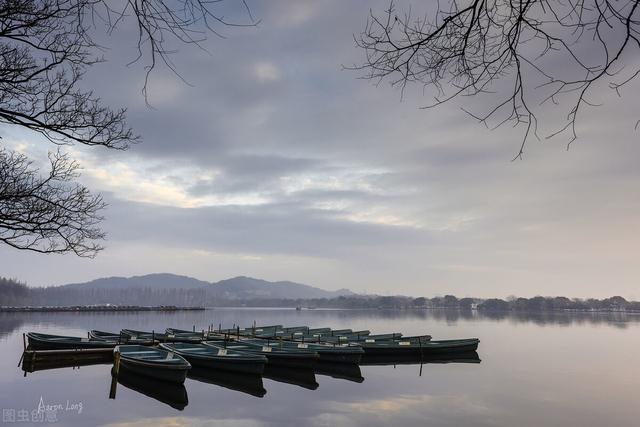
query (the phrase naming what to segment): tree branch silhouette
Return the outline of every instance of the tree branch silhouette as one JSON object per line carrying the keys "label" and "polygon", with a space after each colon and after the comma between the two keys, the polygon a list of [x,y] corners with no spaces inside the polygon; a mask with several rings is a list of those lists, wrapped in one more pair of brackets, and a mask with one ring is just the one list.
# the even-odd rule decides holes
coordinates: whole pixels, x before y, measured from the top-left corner
{"label": "tree branch silhouette", "polygon": [[[247,12],[251,21],[245,24],[228,21],[215,10],[222,5],[219,0],[0,0],[0,124],[20,127],[39,134],[57,146],[77,144],[123,150],[140,139],[127,123],[125,109],[112,109],[91,91],[82,89],[79,83],[89,69],[104,59],[99,55],[103,49],[92,37],[94,31],[102,25],[110,35],[118,30],[131,20],[137,29],[137,61],[145,61],[145,82],[142,90],[146,101],[148,76],[160,61],[178,75],[170,57],[173,51],[167,47],[172,43],[198,45],[210,34],[219,35],[218,26],[256,26],[244,0],[237,1]],[[94,242],[105,237],[96,226],[102,218],[98,213],[105,206],[100,196],[91,196],[86,188],[72,183],[77,177],[78,165],[59,151],[50,155],[51,169],[47,176],[38,179],[35,166],[22,154],[12,152],[0,145],[0,240],[16,248],[49,253],[73,252],[81,256],[94,256],[102,247]]]}
{"label": "tree branch silhouette", "polygon": [[489,100],[479,112],[462,107],[476,120],[490,127],[497,127],[509,123],[523,129],[522,140],[516,158],[522,158],[526,143],[532,137],[539,138],[539,123],[540,107],[546,104],[565,107],[561,124],[544,136],[548,138],[568,133],[568,147],[578,136],[578,119],[585,107],[596,105],[589,98],[595,86],[606,80],[609,88],[620,95],[623,89],[640,74],[638,1],[576,0],[449,0],[446,7],[439,4],[430,17],[414,17],[411,10],[398,15],[393,3],[380,15],[371,12],[364,30],[355,39],[356,45],[364,50],[366,58],[362,64],[347,68],[364,71],[364,78],[389,82],[404,94],[410,85],[417,84],[433,90],[433,102],[424,108],[435,107],[464,96],[474,96]]}

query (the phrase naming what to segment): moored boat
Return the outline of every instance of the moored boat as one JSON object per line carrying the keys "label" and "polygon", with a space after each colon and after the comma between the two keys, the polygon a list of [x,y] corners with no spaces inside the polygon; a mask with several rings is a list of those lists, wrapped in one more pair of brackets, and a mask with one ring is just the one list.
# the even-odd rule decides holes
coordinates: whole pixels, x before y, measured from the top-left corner
{"label": "moored boat", "polygon": [[160,347],[168,351],[173,352],[181,356],[193,364],[203,368],[216,369],[253,374],[261,374],[264,370],[264,366],[268,359],[261,355],[243,352],[213,344],[167,343],[161,343]]}
{"label": "moored boat", "polygon": [[242,339],[239,343],[245,343],[263,347],[267,346],[282,351],[297,351],[304,350],[318,353],[319,361],[329,362],[350,363],[358,363],[365,352],[360,345],[344,344],[307,343],[286,341],[278,341],[259,339]]}
{"label": "moored boat", "polygon": [[[370,331],[360,331],[357,333],[353,332],[350,334],[344,335],[338,334],[334,335],[328,334],[323,335],[319,334],[307,335],[293,335],[283,338],[292,341],[304,342],[335,343],[358,343],[367,340],[370,342],[399,339],[403,336],[402,333],[376,334],[372,335],[368,333]],[[425,335],[421,336],[411,337],[413,339],[420,339],[423,341],[427,341],[431,339],[431,335]]]}
{"label": "moored boat", "polygon": [[164,331],[168,336],[179,337],[191,338],[195,340],[205,340],[207,336],[208,332],[204,330],[200,331],[193,331],[185,330],[174,328],[168,328]]}
{"label": "moored boat", "polygon": [[181,342],[198,343],[202,341],[202,336],[186,335],[182,334],[160,333],[152,332],[127,329],[122,329],[121,334],[128,336],[132,340],[156,340],[160,342]]}
{"label": "moored boat", "polygon": [[140,338],[133,338],[128,335],[114,333],[96,330],[91,330],[89,333],[90,340],[99,341],[114,341],[123,344],[153,345],[157,344],[160,341],[150,339]]}
{"label": "moored boat", "polygon": [[117,341],[93,340],[86,338],[56,335],[29,332],[26,335],[29,344],[29,348],[36,350],[72,349],[105,348],[114,348],[118,343]]}
{"label": "moored boat", "polygon": [[360,343],[366,354],[410,354],[431,355],[439,353],[445,353],[468,352],[476,351],[480,340],[476,338],[465,339],[432,341],[412,340],[402,338],[398,340],[392,340],[369,342],[365,341]]}
{"label": "moored boat", "polygon": [[190,363],[179,355],[159,348],[136,345],[119,345],[114,348],[114,354],[119,356],[119,364],[132,372],[160,380],[179,383],[183,383],[186,377],[187,372],[191,367]]}
{"label": "moored boat", "polygon": [[[262,355],[268,359],[269,365],[279,365],[291,367],[313,368],[319,357],[317,352],[308,348],[286,348],[280,347],[278,342],[272,342],[270,343],[266,340],[241,339],[240,341],[229,342],[224,345],[226,349]],[[203,344],[215,346],[219,348],[223,346],[220,342],[212,341],[208,341]]]}

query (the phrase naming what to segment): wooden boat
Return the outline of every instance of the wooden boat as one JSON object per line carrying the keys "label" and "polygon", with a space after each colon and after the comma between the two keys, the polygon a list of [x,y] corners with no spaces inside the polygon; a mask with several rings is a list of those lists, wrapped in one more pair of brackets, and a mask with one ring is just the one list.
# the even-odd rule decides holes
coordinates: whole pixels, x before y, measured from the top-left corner
{"label": "wooden boat", "polygon": [[[306,334],[309,329],[307,326],[303,326],[287,327],[277,326],[279,327],[265,327],[247,328],[240,331],[240,336],[272,338],[276,338],[282,336],[287,336],[293,334],[297,335],[301,335]],[[238,335],[236,330],[236,335]]]}
{"label": "wooden boat", "polygon": [[303,350],[316,352],[319,357],[319,361],[329,362],[350,363],[358,363],[365,352],[360,345],[342,344],[307,343],[284,341],[278,341],[259,339],[242,339],[239,343],[244,343],[251,344],[257,347],[270,347],[273,349],[288,351],[296,351]]}
{"label": "wooden boat", "polygon": [[133,340],[156,340],[162,342],[181,342],[198,343],[202,341],[202,338],[200,336],[186,335],[181,335],[162,333],[143,331],[128,329],[124,329],[120,332],[124,335],[129,337]]}
{"label": "wooden boat", "polygon": [[[402,333],[392,333],[388,334],[380,334],[372,335],[368,334],[342,335],[321,335],[317,334],[309,335],[292,335],[282,339],[286,339],[292,341],[304,342],[333,343],[359,343],[369,339],[369,342],[398,339],[402,337]],[[423,341],[427,341],[431,339],[430,335],[411,337],[416,340],[419,338]],[[365,333],[370,331],[361,331]]]}
{"label": "wooden boat", "polygon": [[96,330],[91,330],[89,333],[89,338],[93,340],[110,341],[117,341],[123,339],[122,335],[115,333]]}
{"label": "wooden boat", "polygon": [[[116,381],[123,386],[170,406],[178,410],[183,410],[188,404],[188,397],[186,389],[182,383],[171,383],[159,380],[146,376],[140,375],[134,372],[129,371],[126,367],[121,366],[117,376]],[[112,369],[112,375],[116,374]]]}
{"label": "wooden boat", "polygon": [[193,338],[193,339],[201,341],[207,339],[207,331],[204,330],[200,331],[193,331],[185,330],[174,328],[167,328],[165,332],[168,336],[179,337]]}
{"label": "wooden boat", "polygon": [[89,333],[90,340],[99,341],[115,341],[119,343],[126,344],[151,345],[156,345],[159,341],[155,340],[140,338],[133,338],[128,335],[114,333],[96,330],[91,330]]}
{"label": "wooden boat", "polygon": [[113,348],[118,344],[117,341],[91,340],[88,338],[84,338],[68,336],[63,336],[30,332],[26,334],[29,344],[29,348],[37,350],[71,349],[105,348]]}
{"label": "wooden boat", "polygon": [[396,333],[392,334],[370,335],[369,336],[359,337],[358,339],[350,338],[349,342],[368,343],[380,342],[389,341],[407,341],[414,342],[420,344],[431,340],[432,339],[431,335],[404,336],[400,333]]}
{"label": "wooden boat", "polygon": [[168,351],[178,354],[193,364],[205,368],[222,370],[254,374],[261,374],[264,370],[264,366],[268,359],[262,355],[243,352],[209,343],[205,344],[175,343],[163,343],[159,346]]}
{"label": "wooden boat", "polygon": [[241,339],[240,341],[228,342],[224,344],[218,341],[208,341],[203,344],[215,346],[219,348],[224,346],[229,350],[239,351],[251,354],[256,354],[261,355],[267,358],[270,365],[279,365],[291,367],[312,368],[316,363],[319,357],[316,351],[306,348],[280,348],[278,342],[273,342],[269,343],[263,340]]}
{"label": "wooden boat", "polygon": [[240,327],[224,329],[219,329],[217,332],[220,334],[236,335],[239,333],[240,335],[249,336],[255,334],[272,333],[284,327],[281,325],[269,325],[267,326],[258,326],[247,328],[240,328]]}
{"label": "wooden boat", "polygon": [[433,341],[411,340],[402,338],[398,340],[390,340],[370,342],[365,341],[360,343],[366,354],[403,354],[401,353],[410,354],[411,353],[423,355],[430,355],[440,353],[456,353],[476,351],[480,340],[475,338],[468,339],[448,340]]}
{"label": "wooden boat", "polygon": [[309,330],[309,327],[307,326],[295,326],[293,327],[286,327],[278,328],[281,330],[285,332],[296,332],[300,331],[304,332]]}
{"label": "wooden boat", "polygon": [[188,378],[201,382],[211,384],[248,394],[257,397],[263,397],[267,392],[263,384],[263,380],[261,375],[232,372],[202,368],[195,366],[187,374]]}
{"label": "wooden boat", "polygon": [[119,356],[119,365],[132,372],[160,380],[165,381],[179,383],[183,383],[186,377],[187,372],[191,367],[190,363],[180,356],[172,352],[157,348],[137,345],[119,345],[114,348],[114,354]]}

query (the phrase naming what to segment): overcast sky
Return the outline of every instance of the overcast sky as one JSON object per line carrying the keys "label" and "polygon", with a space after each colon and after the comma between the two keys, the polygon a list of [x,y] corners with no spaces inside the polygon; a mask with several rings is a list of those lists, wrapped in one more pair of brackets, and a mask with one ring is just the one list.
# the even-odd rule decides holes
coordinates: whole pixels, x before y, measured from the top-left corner
{"label": "overcast sky", "polygon": [[[31,254],[0,246],[0,273],[38,286],[83,281],[110,275],[127,276],[166,271],[213,281],[238,275],[301,282],[327,289],[349,288],[357,292],[434,296],[450,293],[460,296],[563,295],[579,297],[621,295],[638,300],[640,208],[638,132],[633,132],[638,109],[631,96],[617,98],[603,94],[604,106],[585,111],[578,140],[566,151],[566,139],[530,141],[523,161],[510,161],[519,149],[521,131],[505,127],[491,132],[474,122],[454,103],[430,111],[418,108],[429,102],[415,86],[403,98],[385,82],[377,86],[340,66],[361,62],[364,54],[354,46],[352,35],[362,30],[370,7],[381,12],[388,2],[276,1],[249,3],[260,24],[255,28],[222,28],[225,39],[209,38],[206,51],[184,46],[173,58],[186,83],[162,68],[152,74],[149,89],[151,110],[140,93],[145,75],[141,64],[126,67],[135,54],[133,41],[124,32],[112,39],[106,62],[91,69],[85,80],[110,106],[127,106],[130,123],[144,140],[125,152],[69,147],[84,167],[82,182],[94,191],[103,193],[109,204],[106,214],[107,248],[94,260]],[[41,160],[52,147],[37,137],[13,128],[2,128],[4,143]],[[246,19],[241,9],[229,8],[228,17]]]}

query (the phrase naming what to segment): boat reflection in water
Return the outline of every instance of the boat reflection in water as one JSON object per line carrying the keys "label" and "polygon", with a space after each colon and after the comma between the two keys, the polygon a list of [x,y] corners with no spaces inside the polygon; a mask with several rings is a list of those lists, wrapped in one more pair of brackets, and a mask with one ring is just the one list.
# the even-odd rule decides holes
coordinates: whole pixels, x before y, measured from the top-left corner
{"label": "boat reflection in water", "polygon": [[72,353],[65,355],[55,357],[48,357],[41,353],[47,353],[42,351],[38,352],[26,351],[22,355],[20,365],[25,374],[39,371],[69,368],[75,369],[83,366],[87,366],[105,364],[111,364],[113,359],[111,352],[105,353],[98,353],[89,355],[82,353],[75,357]]}
{"label": "boat reflection in water", "polygon": [[316,380],[315,376],[315,372],[313,368],[303,368],[301,367],[291,368],[279,365],[270,365],[267,363],[264,370],[263,377],[279,382],[298,386],[306,389],[313,390],[317,389],[319,385]]}
{"label": "boat reflection in water", "polygon": [[436,364],[459,363],[467,363],[476,364],[482,362],[475,350],[470,352],[456,353],[449,354],[445,353],[432,355],[426,355],[422,356],[413,354],[399,355],[389,355],[381,354],[377,355],[365,354],[360,363],[361,366],[374,366],[393,365]]}
{"label": "boat reflection in water", "polygon": [[212,384],[258,397],[263,397],[266,393],[261,375],[244,373],[232,372],[202,368],[194,366],[187,374],[187,378],[196,381]]}
{"label": "boat reflection in water", "polygon": [[150,377],[140,375],[128,369],[121,365],[116,376],[112,370],[112,386],[109,398],[115,399],[115,380],[119,384],[127,388],[159,401],[179,410],[183,410],[188,404],[188,398],[186,389],[183,384],[158,380]]}
{"label": "boat reflection in water", "polygon": [[[263,378],[312,390],[319,388],[315,374],[361,383],[365,380],[359,366],[403,365],[420,365],[420,376],[424,364],[439,364],[458,363],[477,364],[481,361],[476,351],[422,355],[409,352],[393,354],[385,353],[364,354],[359,364],[347,363],[332,363],[318,361],[314,367],[293,367],[267,363],[262,375],[196,367],[189,369],[187,379],[215,385],[261,398],[267,393],[263,383]],[[115,375],[115,366],[112,370],[109,398],[115,399],[118,384],[182,411],[188,404],[187,389],[180,383],[163,381],[152,377],[141,375],[130,370],[123,364],[119,364],[119,370]],[[82,366],[108,364],[113,363],[113,353],[111,349],[56,350],[32,351],[27,349],[22,355],[21,366],[25,376],[29,373],[44,370],[67,368],[77,368]]]}
{"label": "boat reflection in water", "polygon": [[330,363],[319,361],[314,368],[315,373],[319,375],[328,376],[333,378],[346,380],[358,383],[362,383],[364,381],[359,364],[343,363]]}

